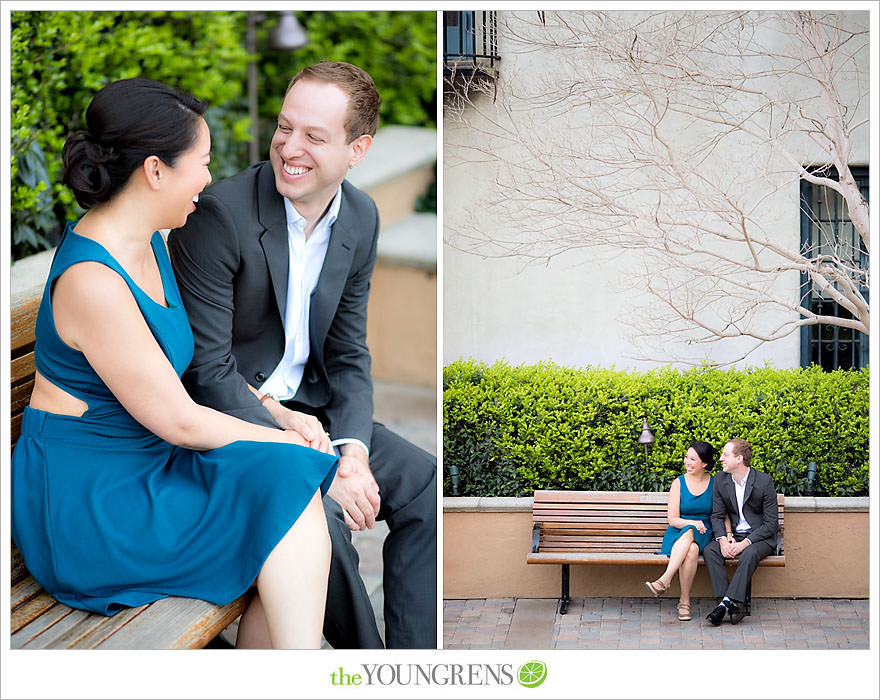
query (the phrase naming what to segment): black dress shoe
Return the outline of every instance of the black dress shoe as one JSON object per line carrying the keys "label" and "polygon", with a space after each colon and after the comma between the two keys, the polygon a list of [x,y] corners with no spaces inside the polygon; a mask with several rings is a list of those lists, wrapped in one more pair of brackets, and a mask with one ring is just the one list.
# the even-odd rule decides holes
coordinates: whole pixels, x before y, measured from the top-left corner
{"label": "black dress shoe", "polygon": [[723,620],[728,609],[725,605],[720,604],[710,612],[705,618],[714,626],[719,626]]}
{"label": "black dress shoe", "polygon": [[746,612],[745,608],[732,601],[728,605],[729,616],[731,624],[738,624],[746,616]]}

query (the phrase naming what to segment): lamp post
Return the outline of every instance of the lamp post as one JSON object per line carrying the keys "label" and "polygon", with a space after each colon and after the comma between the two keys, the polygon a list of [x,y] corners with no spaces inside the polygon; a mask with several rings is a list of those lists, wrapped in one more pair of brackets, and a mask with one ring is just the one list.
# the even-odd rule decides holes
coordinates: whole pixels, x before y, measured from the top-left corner
{"label": "lamp post", "polygon": [[655,443],[655,437],[651,432],[646,417],[643,417],[643,422],[642,429],[637,441],[644,449],[645,455],[646,469],[648,466],[648,453],[649,447]]}
{"label": "lamp post", "polygon": [[[247,12],[247,18],[246,45],[249,58],[248,67],[248,92],[249,114],[251,125],[251,140],[249,146],[249,161],[252,165],[260,160],[257,82],[256,51],[256,26],[267,18],[264,12]],[[278,22],[269,35],[269,46],[273,49],[285,51],[290,51],[300,48],[308,43],[308,38],[304,30],[297,20],[293,11],[282,11],[277,13],[279,17]]]}
{"label": "lamp post", "polygon": [[449,473],[451,480],[451,496],[459,496],[459,470],[457,466],[453,464],[449,464]]}
{"label": "lamp post", "polygon": [[813,483],[816,475],[817,467],[816,463],[812,461],[808,463],[807,474],[807,484],[805,490],[804,495],[809,497],[814,496],[814,492]]}

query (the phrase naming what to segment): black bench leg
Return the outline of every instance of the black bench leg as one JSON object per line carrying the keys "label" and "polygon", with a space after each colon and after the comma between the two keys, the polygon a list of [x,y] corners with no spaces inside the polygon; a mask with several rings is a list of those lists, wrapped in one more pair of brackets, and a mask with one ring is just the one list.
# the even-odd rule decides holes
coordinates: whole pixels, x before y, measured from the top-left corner
{"label": "black bench leg", "polygon": [[751,581],[749,581],[747,585],[746,592],[746,599],[744,602],[744,606],[745,616],[751,616]]}
{"label": "black bench leg", "polygon": [[570,600],[569,591],[569,578],[570,572],[568,564],[563,564],[561,574],[561,590],[560,609],[559,614],[563,615],[567,613]]}

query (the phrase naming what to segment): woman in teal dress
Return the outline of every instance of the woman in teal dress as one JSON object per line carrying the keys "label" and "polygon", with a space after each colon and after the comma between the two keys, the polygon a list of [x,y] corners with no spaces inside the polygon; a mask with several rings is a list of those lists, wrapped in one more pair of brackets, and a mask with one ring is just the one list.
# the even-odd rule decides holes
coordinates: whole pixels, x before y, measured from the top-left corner
{"label": "woman in teal dress", "polygon": [[304,423],[301,432],[256,426],[192,402],[178,379],[193,357],[193,339],[160,230],[181,226],[195,209],[199,192],[209,183],[210,137],[201,102],[153,81],[136,78],[111,83],[96,94],[86,113],[87,131],[70,136],[63,149],[64,180],[87,213],[65,229],[53,260],[36,323],[36,380],[11,462],[12,536],[34,578],[59,600],[71,606],[108,615],[167,596],[186,596],[225,605],[255,584],[257,591],[239,625],[238,647],[320,647],[331,545],[321,499],[335,476],[337,460],[319,423]]}
{"label": "woman in teal dress", "polygon": [[684,458],[685,473],[674,479],[668,494],[667,514],[668,526],[665,532],[660,553],[669,557],[667,568],[657,580],[644,583],[647,588],[656,598],[669,588],[675,573],[679,571],[680,598],[677,606],[679,621],[691,620],[690,601],[690,592],[695,575],[700,552],[712,539],[710,519],[712,507],[713,477],[708,471],[713,465],[715,450],[709,443],[695,440],[689,447]]}

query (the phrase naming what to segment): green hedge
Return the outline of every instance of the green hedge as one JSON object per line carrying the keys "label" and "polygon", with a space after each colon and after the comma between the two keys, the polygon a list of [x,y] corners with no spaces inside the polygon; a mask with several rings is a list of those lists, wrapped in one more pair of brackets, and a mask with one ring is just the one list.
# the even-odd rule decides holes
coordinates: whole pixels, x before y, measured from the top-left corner
{"label": "green hedge", "polygon": [[[841,496],[868,495],[869,432],[868,370],[824,372],[819,366],[785,371],[769,367],[740,370],[701,368],[685,371],[669,368],[640,372],[626,372],[600,368],[570,369],[547,362],[531,366],[489,365],[464,359],[444,367],[444,494],[451,495],[450,467],[459,471],[459,496],[526,496],[536,489],[663,491],[682,470],[682,457],[692,440],[705,440],[720,450],[728,439],[739,436],[750,441],[756,453],[752,465],[773,475],[779,493],[803,495],[808,486],[807,465],[813,460],[818,466],[812,485],[814,495]],[[657,441],[646,459],[637,441],[645,416]]]}
{"label": "green hedge", "polygon": [[[84,110],[94,93],[109,81],[143,75],[186,90],[209,104],[206,118],[212,130],[212,174],[216,181],[246,167],[250,127],[247,99],[246,11],[15,11],[10,14],[12,260],[46,249],[56,240],[66,221],[82,214],[69,191],[60,184],[62,146],[68,134],[83,127]],[[276,24],[271,12],[257,30],[260,140],[265,155],[288,79],[303,67],[319,60],[345,60],[360,65],[373,75],[383,99],[381,124],[436,125],[436,11],[312,11],[296,13],[309,38],[309,44],[293,53],[269,50],[268,33]]]}
{"label": "green hedge", "polygon": [[219,167],[235,171],[229,162],[245,154],[249,136],[245,92],[247,54],[241,39],[244,13],[208,12],[18,11],[11,13],[11,112],[12,152],[11,189],[13,260],[47,247],[68,219],[82,215],[70,192],[60,184],[62,146],[69,133],[84,126],[84,111],[95,92],[112,80],[143,75],[186,90],[220,108],[206,116],[210,124]]}

